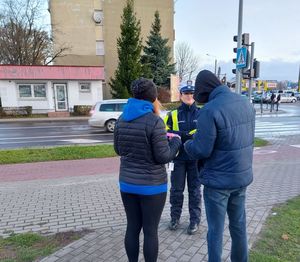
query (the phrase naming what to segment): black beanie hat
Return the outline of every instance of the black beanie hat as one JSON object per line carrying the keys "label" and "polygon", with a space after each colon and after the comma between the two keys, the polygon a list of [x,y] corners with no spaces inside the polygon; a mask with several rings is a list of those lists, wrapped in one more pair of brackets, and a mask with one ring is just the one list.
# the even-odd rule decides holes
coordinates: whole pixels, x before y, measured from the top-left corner
{"label": "black beanie hat", "polygon": [[144,78],[140,78],[138,79],[133,81],[131,85],[131,89],[132,91],[133,97],[138,99],[145,100],[152,102],[154,102],[158,96],[157,89],[156,85],[151,80]]}
{"label": "black beanie hat", "polygon": [[196,78],[195,85],[194,99],[199,103],[204,103],[208,102],[208,98],[210,93],[217,87],[223,84],[221,82],[217,77],[217,76],[208,70],[203,70],[198,73],[198,74]]}

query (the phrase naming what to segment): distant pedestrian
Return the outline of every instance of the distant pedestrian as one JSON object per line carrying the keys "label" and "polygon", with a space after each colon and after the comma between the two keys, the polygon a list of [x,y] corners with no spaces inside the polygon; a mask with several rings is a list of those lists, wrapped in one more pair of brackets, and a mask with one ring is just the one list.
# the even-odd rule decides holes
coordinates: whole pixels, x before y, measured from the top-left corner
{"label": "distant pedestrian", "polygon": [[137,262],[139,254],[139,237],[142,228],[144,235],[144,244],[143,246],[144,258],[146,262],[153,262],[157,261],[158,253],[158,226],[165,203],[167,192],[167,176],[165,164],[171,161],[176,155],[181,145],[181,141],[180,136],[176,135],[168,141],[165,128],[165,124],[159,115],[159,103],[157,99],[157,89],[154,83],[146,79],[142,78],[132,82],[132,88],[133,98],[129,98],[123,113],[119,118],[116,124],[114,134],[114,148],[116,152],[121,158],[119,180],[121,195],[127,218],[127,226],[125,238],[125,247],[129,262]]}
{"label": "distant pedestrian", "polygon": [[280,92],[277,96],[276,101],[276,111],[278,111],[279,105],[281,101],[281,97]]}
{"label": "distant pedestrian", "polygon": [[246,189],[253,179],[252,165],[255,123],[255,110],[248,100],[235,93],[231,92],[227,86],[222,85],[218,78],[211,72],[207,70],[203,70],[197,76],[195,84],[195,90],[194,97],[197,102],[206,104],[199,112],[197,120],[197,130],[192,140],[188,140],[184,145],[185,149],[192,157],[203,161],[203,166],[200,171],[200,179],[204,187],[203,193],[208,227],[207,239],[208,251],[208,262],[221,262],[223,244],[222,242],[226,212],[229,219],[229,228],[231,239],[231,261],[236,262],[248,262],[248,250],[246,226],[245,201],[246,197]]}
{"label": "distant pedestrian", "polygon": [[[190,223],[187,229],[187,234],[193,234],[197,232],[201,217],[201,197],[200,184],[197,160],[189,156],[182,147],[177,157],[173,161],[174,167],[171,171],[170,207],[170,211],[171,220],[169,226],[169,230],[176,230],[179,225],[184,199],[184,192],[185,186],[187,183],[188,195],[188,203],[190,219]],[[182,87],[180,90],[180,99],[182,102],[180,106],[175,110],[169,112],[165,118],[165,120],[167,131],[180,135],[183,143],[189,139],[191,139],[196,130],[197,116],[199,109],[195,103],[193,96],[194,92],[194,86],[188,85]]]}
{"label": "distant pedestrian", "polygon": [[271,103],[270,107],[270,111],[271,113],[274,109],[274,105],[276,100],[275,101],[276,97],[275,93],[272,92],[270,99],[270,105]]}

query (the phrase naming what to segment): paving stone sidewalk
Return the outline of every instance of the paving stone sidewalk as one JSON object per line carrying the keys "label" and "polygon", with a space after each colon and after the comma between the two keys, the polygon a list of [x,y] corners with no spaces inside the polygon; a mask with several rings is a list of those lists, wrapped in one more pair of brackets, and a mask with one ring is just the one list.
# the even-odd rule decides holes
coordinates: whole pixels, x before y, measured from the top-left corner
{"label": "paving stone sidewalk", "polygon": [[[52,233],[73,230],[79,230],[83,228],[95,229],[95,232],[91,233],[42,260],[46,262],[59,261],[127,261],[123,242],[126,225],[126,220],[117,185],[118,177],[117,172],[104,174],[100,170],[98,175],[63,177],[56,179],[47,178],[36,180],[5,182],[0,183],[0,235],[6,235],[12,232],[18,233],[31,231],[46,233]],[[273,145],[256,150],[254,156],[254,181],[248,189],[247,204],[247,228],[249,235],[249,245],[251,246],[260,231],[265,220],[274,204],[281,203],[300,194],[300,149],[289,145],[300,143],[300,136],[283,137],[273,141]],[[207,261],[206,231],[207,227],[204,209],[199,233],[192,236],[186,235],[186,228],[188,224],[188,209],[185,201],[180,228],[173,233],[166,228],[169,221],[169,204],[167,203],[163,213],[159,229],[160,248],[158,261]],[[224,236],[224,244],[223,261],[229,261],[230,239],[227,227]],[[144,261],[141,254],[140,261]]]}

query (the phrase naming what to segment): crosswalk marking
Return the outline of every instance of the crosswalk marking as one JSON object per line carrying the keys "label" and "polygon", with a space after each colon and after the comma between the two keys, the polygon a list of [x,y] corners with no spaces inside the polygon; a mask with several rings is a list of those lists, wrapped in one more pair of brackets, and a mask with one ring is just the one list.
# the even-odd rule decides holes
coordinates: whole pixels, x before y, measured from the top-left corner
{"label": "crosswalk marking", "polygon": [[266,122],[256,122],[255,135],[259,137],[268,137],[273,136],[271,137],[278,136],[287,136],[291,135],[300,134],[300,124],[296,124],[295,122],[286,122],[282,123],[275,122],[277,123],[271,122]]}
{"label": "crosswalk marking", "polygon": [[106,142],[111,144],[112,140],[101,140],[85,139],[70,139],[68,140],[61,140],[59,141],[67,142],[75,144],[87,144],[102,143]]}
{"label": "crosswalk marking", "polygon": [[298,145],[290,145],[293,147],[300,148],[300,144]]}

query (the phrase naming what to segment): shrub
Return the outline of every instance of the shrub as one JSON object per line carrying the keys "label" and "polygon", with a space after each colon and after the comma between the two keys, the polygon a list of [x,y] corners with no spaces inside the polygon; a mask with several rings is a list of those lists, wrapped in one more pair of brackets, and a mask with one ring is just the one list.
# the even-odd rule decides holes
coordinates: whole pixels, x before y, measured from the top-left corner
{"label": "shrub", "polygon": [[32,114],[32,106],[27,106],[26,105],[25,110],[28,116],[31,116]]}
{"label": "shrub", "polygon": [[170,102],[171,98],[170,90],[165,87],[159,87],[158,90],[158,98],[161,103],[166,103]]}
{"label": "shrub", "polygon": [[6,114],[3,108],[4,107],[0,107],[0,117],[6,116]]}
{"label": "shrub", "polygon": [[162,104],[163,108],[168,111],[177,109],[181,104],[180,100],[179,102],[175,102],[165,103]]}
{"label": "shrub", "polygon": [[90,109],[91,111],[92,106],[88,105],[74,105],[74,113],[72,114],[77,115],[89,115]]}

